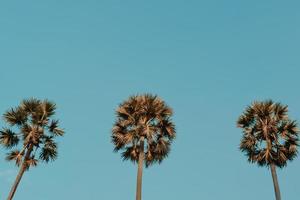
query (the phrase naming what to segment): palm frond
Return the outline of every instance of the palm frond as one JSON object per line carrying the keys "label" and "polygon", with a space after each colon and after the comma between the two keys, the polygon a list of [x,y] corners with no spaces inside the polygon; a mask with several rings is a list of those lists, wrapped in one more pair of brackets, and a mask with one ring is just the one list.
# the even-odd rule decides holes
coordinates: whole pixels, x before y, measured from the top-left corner
{"label": "palm frond", "polygon": [[52,120],[50,123],[50,125],[48,127],[49,132],[56,136],[63,136],[64,134],[64,130],[63,130],[58,127],[59,121],[60,120]]}
{"label": "palm frond", "polygon": [[7,162],[8,161],[12,161],[14,160],[16,165],[19,166],[21,165],[23,157],[24,154],[18,150],[14,150],[14,151],[9,152],[6,157]]}
{"label": "palm frond", "polygon": [[38,163],[38,160],[33,157],[32,157],[27,160],[26,161],[27,169],[29,169],[31,167],[36,167]]}
{"label": "palm frond", "polygon": [[37,99],[33,98],[29,98],[31,99],[26,99],[21,102],[21,106],[24,110],[26,112],[30,114],[33,113],[37,112],[39,107],[41,103],[41,101]]}
{"label": "palm frond", "polygon": [[285,106],[280,103],[275,103],[273,109],[274,109],[274,113],[275,117],[279,120],[283,120],[287,118],[288,116],[287,117],[288,110],[288,106]]}
{"label": "palm frond", "polygon": [[9,110],[5,112],[3,116],[5,121],[12,126],[17,125],[21,125],[26,122],[27,118],[27,114],[26,113],[22,108],[18,107],[16,108],[12,108]]}
{"label": "palm frond", "polygon": [[52,161],[56,159],[57,157],[57,144],[54,142],[53,137],[49,136],[43,136],[42,140],[44,145],[42,149],[41,150],[39,158],[43,161],[46,162]]}
{"label": "palm frond", "polygon": [[138,161],[139,155],[139,146],[134,146],[130,147],[127,147],[123,153],[122,152],[122,156],[123,160],[130,160],[135,163],[139,162]]}
{"label": "palm frond", "polygon": [[175,138],[176,133],[175,128],[175,126],[169,118],[164,118],[166,119],[161,120],[160,124],[158,124],[159,130],[162,135],[167,137],[171,140]]}
{"label": "palm frond", "polygon": [[55,103],[48,100],[44,100],[41,104],[41,105],[43,112],[45,112],[47,117],[50,117],[55,114],[56,106],[56,104]]}
{"label": "palm frond", "polygon": [[50,161],[54,161],[57,157],[57,153],[56,149],[53,148],[43,147],[41,150],[39,157],[39,159],[40,159],[44,162],[48,163]]}
{"label": "palm frond", "polygon": [[19,141],[18,135],[11,130],[7,128],[5,128],[1,131],[0,132],[0,142],[3,146],[7,148],[11,148],[17,145],[18,145]]}

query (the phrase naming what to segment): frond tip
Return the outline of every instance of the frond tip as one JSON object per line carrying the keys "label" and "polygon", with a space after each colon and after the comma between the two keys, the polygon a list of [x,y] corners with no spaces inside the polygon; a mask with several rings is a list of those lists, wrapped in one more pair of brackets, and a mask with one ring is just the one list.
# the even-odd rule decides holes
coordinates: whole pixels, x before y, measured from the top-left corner
{"label": "frond tip", "polygon": [[49,126],[48,125],[49,132],[56,136],[63,136],[64,134],[64,130],[60,129],[58,126],[59,120],[52,120]]}

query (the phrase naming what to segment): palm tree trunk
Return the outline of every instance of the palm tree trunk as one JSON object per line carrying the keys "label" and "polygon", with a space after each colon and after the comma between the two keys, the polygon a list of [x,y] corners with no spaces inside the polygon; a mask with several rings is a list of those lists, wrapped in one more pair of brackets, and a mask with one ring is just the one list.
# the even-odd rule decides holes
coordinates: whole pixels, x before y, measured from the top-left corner
{"label": "palm tree trunk", "polygon": [[276,200],[281,200],[280,190],[278,180],[277,178],[276,167],[274,164],[271,164],[271,171],[273,182],[275,192]]}
{"label": "palm tree trunk", "polygon": [[24,173],[26,169],[26,165],[25,167],[23,163],[22,166],[21,166],[18,174],[12,187],[8,197],[7,200],[12,200],[18,186]]}
{"label": "palm tree trunk", "polygon": [[142,188],[142,177],[143,169],[144,153],[144,139],[142,136],[140,143],[140,148],[138,164],[137,181],[136,196],[136,200],[141,200]]}
{"label": "palm tree trunk", "polygon": [[7,200],[12,200],[15,193],[20,182],[23,175],[27,168],[27,164],[26,162],[30,156],[31,153],[33,148],[33,145],[31,144],[28,149],[24,158],[23,162],[21,166],[18,174],[12,187],[8,197]]}

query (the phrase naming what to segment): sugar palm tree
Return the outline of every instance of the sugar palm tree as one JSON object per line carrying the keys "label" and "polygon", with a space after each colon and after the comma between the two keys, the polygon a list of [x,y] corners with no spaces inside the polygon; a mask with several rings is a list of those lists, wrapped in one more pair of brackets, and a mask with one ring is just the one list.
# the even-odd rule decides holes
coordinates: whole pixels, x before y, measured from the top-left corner
{"label": "sugar palm tree", "polygon": [[171,143],[175,137],[175,127],[171,119],[172,113],[172,109],[165,104],[165,102],[156,96],[147,94],[143,95],[131,96],[129,99],[122,103],[116,111],[116,121],[112,130],[112,141],[115,146],[115,151],[122,151],[123,160],[130,160],[135,163],[138,163],[137,181],[136,196],[136,200],[141,200],[142,180],[142,174],[144,163],[146,168],[155,163],[161,163],[168,155]]}
{"label": "sugar palm tree", "polygon": [[7,200],[11,200],[13,197],[25,171],[32,167],[37,165],[39,161],[43,161],[47,163],[50,161],[55,160],[57,156],[57,145],[54,139],[57,136],[62,136],[65,132],[58,127],[58,120],[50,119],[55,113],[56,105],[48,100],[43,101],[31,98],[33,99],[23,100],[20,105],[7,111],[3,116],[9,127],[10,128],[3,128],[0,132],[0,143],[10,151],[7,155],[6,159],[9,161],[14,161],[19,168],[19,172],[8,196]]}
{"label": "sugar palm tree", "polygon": [[252,163],[256,163],[260,166],[265,166],[270,167],[272,176],[276,199],[277,200],[281,199],[280,191],[276,171],[276,167],[282,168],[287,165],[287,161],[291,161],[297,156],[298,136],[298,130],[296,122],[288,118],[288,106],[268,100],[263,102],[255,102],[245,110],[243,114],[239,118],[237,123],[238,127],[242,128],[244,133],[240,145],[240,150],[245,153],[248,158],[248,161]]}

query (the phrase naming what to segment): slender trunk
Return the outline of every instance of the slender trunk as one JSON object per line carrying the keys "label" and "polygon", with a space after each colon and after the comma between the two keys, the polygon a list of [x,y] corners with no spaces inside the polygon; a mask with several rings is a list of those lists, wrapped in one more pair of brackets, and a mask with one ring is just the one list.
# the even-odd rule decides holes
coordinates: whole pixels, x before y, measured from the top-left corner
{"label": "slender trunk", "polygon": [[7,200],[12,200],[13,197],[19,184],[24,173],[26,169],[26,168],[22,163],[22,166],[21,166],[18,174],[12,187],[8,197]]}
{"label": "slender trunk", "polygon": [[26,162],[30,156],[31,153],[33,148],[33,145],[31,144],[28,149],[24,158],[23,162],[21,166],[18,174],[13,185],[9,194],[7,200],[12,200],[15,193],[20,182],[23,175],[27,168],[27,164]]}
{"label": "slender trunk", "polygon": [[[270,165],[272,177],[276,200],[281,200],[280,189],[279,190],[279,185],[277,177],[276,168],[275,164],[272,164]],[[267,144],[267,150],[271,151],[272,147],[272,142],[269,138],[269,136],[267,130],[267,125],[266,127],[267,122],[266,121],[264,128],[264,132]],[[268,160],[269,156],[269,154],[267,154],[266,160]]]}
{"label": "slender trunk", "polygon": [[271,171],[273,182],[274,188],[276,199],[277,200],[281,200],[280,190],[278,180],[277,178],[276,167],[274,164],[271,164],[270,169],[271,167]]}
{"label": "slender trunk", "polygon": [[142,188],[142,177],[143,169],[144,153],[144,139],[142,136],[140,143],[140,148],[138,164],[137,180],[136,195],[136,200],[141,200]]}

